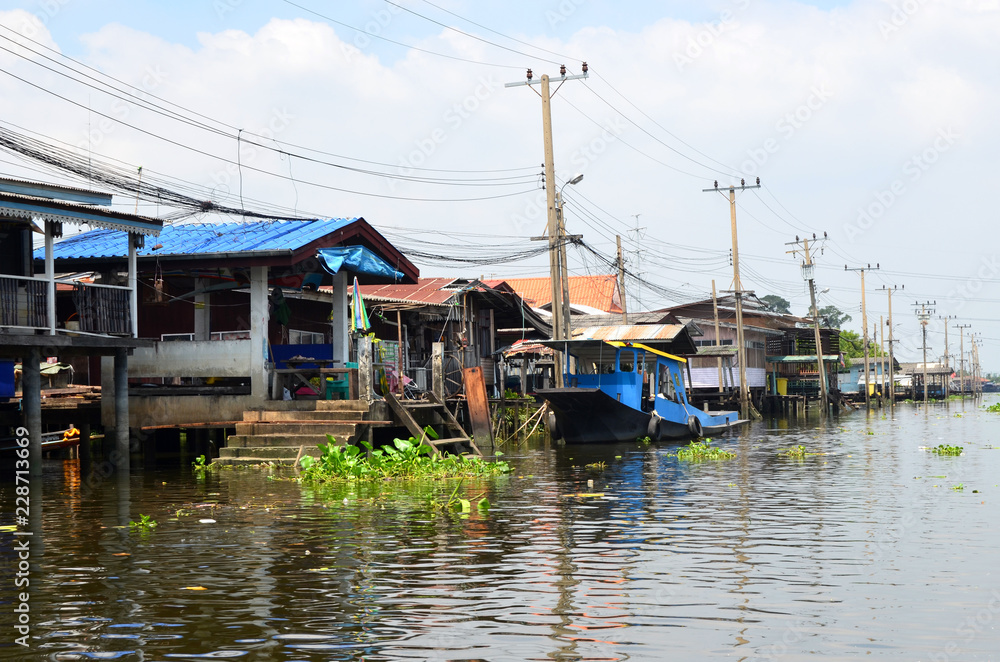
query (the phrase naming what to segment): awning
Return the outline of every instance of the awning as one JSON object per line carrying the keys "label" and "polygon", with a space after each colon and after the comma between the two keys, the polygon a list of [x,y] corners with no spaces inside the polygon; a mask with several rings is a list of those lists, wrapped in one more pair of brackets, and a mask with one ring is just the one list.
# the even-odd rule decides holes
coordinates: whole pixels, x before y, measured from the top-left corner
{"label": "awning", "polygon": [[395,269],[379,256],[363,246],[356,245],[330,248],[321,248],[317,252],[325,269],[334,275],[344,268],[353,273],[384,277],[399,281],[404,278],[404,274]]}

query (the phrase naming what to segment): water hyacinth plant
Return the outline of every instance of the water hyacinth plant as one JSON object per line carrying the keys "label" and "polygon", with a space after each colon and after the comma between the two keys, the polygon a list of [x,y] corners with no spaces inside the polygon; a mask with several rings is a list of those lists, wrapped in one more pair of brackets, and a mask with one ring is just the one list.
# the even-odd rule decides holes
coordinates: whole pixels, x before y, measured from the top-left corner
{"label": "water hyacinth plant", "polygon": [[436,454],[429,445],[413,438],[405,439],[395,439],[392,444],[375,449],[370,442],[361,441],[362,447],[347,445],[339,445],[331,435],[327,435],[329,443],[319,446],[322,454],[317,459],[307,455],[301,459],[302,479],[306,481],[321,482],[336,480],[379,480],[395,478],[446,478],[502,475],[510,472],[510,467],[506,462],[498,460],[490,462],[478,457]]}
{"label": "water hyacinth plant", "polygon": [[691,441],[688,446],[677,451],[675,455],[679,460],[695,461],[714,460],[722,460],[735,458],[736,454],[717,447],[710,447],[711,439],[707,438],[703,442]]}
{"label": "water hyacinth plant", "polygon": [[962,455],[964,449],[960,446],[954,446],[942,444],[929,449],[933,454],[952,456],[958,456]]}

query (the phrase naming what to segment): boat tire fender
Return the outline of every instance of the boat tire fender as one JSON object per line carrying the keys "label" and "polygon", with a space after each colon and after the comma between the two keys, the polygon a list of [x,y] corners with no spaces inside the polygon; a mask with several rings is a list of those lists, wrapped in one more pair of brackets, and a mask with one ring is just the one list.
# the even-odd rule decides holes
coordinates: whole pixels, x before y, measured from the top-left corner
{"label": "boat tire fender", "polygon": [[651,440],[659,442],[662,434],[662,418],[659,416],[654,414],[650,419],[647,428],[647,433]]}
{"label": "boat tire fender", "polygon": [[559,429],[558,422],[555,413],[549,410],[546,420],[546,427],[552,439],[557,440],[562,437]]}
{"label": "boat tire fender", "polygon": [[687,427],[694,438],[701,438],[703,435],[703,428],[700,419],[694,415],[690,415],[687,420]]}

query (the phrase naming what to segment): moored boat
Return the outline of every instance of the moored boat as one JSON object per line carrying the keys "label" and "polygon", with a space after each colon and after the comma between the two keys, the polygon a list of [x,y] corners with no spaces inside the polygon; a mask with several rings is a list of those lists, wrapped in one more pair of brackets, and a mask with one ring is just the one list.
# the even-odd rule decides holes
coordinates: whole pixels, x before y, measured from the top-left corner
{"label": "moored boat", "polygon": [[687,359],[638,343],[589,339],[566,341],[546,341],[542,343],[564,352],[564,388],[539,389],[537,394],[549,402],[553,415],[549,422],[550,432],[569,443],[588,443],[634,441],[646,437],[653,440],[686,439],[719,434],[748,423],[734,411],[701,411],[689,403],[682,368]]}

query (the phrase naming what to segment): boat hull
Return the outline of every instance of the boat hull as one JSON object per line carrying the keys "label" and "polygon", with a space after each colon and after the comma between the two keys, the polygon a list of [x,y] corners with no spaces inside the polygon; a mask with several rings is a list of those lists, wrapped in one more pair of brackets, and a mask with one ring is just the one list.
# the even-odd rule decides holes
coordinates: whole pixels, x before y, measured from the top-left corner
{"label": "boat hull", "polygon": [[[555,414],[559,436],[571,444],[620,442],[631,442],[649,436],[654,413],[640,411],[618,401],[600,389],[573,388],[539,390],[538,395],[546,399]],[[748,422],[731,416],[728,422],[724,415],[731,412],[718,412],[721,416],[707,416],[693,409],[695,415],[702,423],[702,436],[719,435]],[[658,438],[653,440],[681,440],[694,438],[686,418],[682,422],[658,416]]]}

